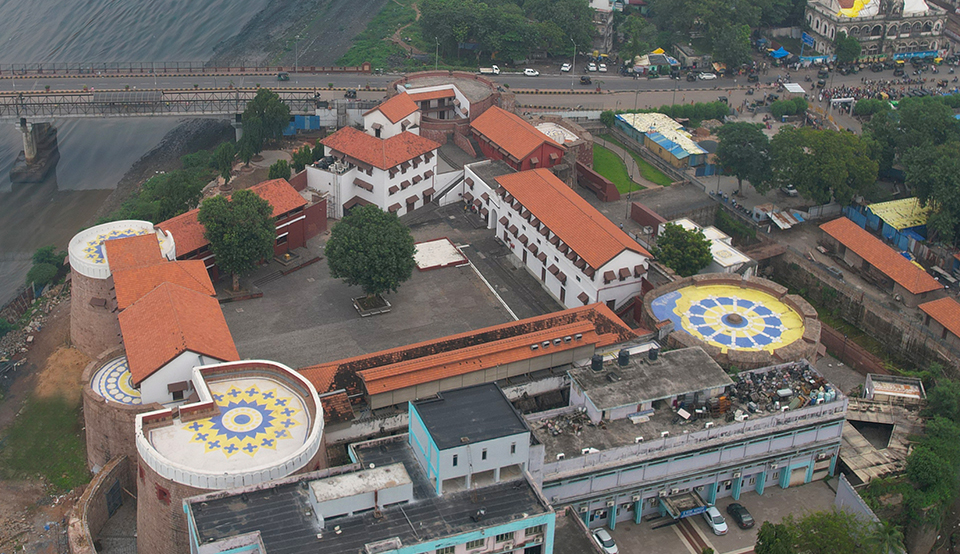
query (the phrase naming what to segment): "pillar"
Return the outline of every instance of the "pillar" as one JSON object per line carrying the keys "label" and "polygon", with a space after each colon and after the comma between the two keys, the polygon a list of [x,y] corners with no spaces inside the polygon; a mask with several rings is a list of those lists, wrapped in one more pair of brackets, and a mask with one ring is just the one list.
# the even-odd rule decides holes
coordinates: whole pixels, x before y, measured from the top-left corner
{"label": "pillar", "polygon": [[584,522],[587,527],[589,528],[590,522],[590,510],[588,505],[588,509],[587,511],[582,513],[581,515]]}
{"label": "pillar", "polygon": [[235,114],[234,123],[233,121],[232,125],[235,129],[235,138],[238,143],[243,136],[242,121],[242,114]]}
{"label": "pillar", "polygon": [[499,484],[500,480],[500,468],[498,468],[500,467],[494,468],[494,482]]}
{"label": "pillar", "polygon": [[805,477],[805,484],[811,482],[813,478],[814,464],[813,460],[808,461],[808,465]]}
{"label": "pillar", "polygon": [[838,452],[832,456],[831,461],[829,467],[829,473],[830,477],[835,476],[836,470],[836,465],[838,460],[838,456]]}
{"label": "pillar", "polygon": [[642,514],[642,509],[643,501],[642,499],[634,503],[634,524],[641,524]]}
{"label": "pillar", "polygon": [[732,498],[738,501],[740,498],[742,483],[743,479],[741,472],[741,476],[733,479],[732,488]]}
{"label": "pillar", "polygon": [[707,488],[708,504],[715,505],[717,495],[718,483],[714,481],[712,484],[706,485]]}
{"label": "pillar", "polygon": [[465,487],[468,491],[471,487],[472,477],[472,473],[468,473],[465,477]]}
{"label": "pillar", "polygon": [[614,530],[616,525],[617,511],[617,504],[615,503],[611,508],[610,506],[610,511],[608,517],[608,526],[610,530]]}
{"label": "pillar", "polygon": [[33,126],[27,123],[25,118],[21,118],[20,123],[20,130],[22,134],[23,142],[23,146],[25,157],[27,163],[32,163],[35,161],[37,154],[36,138],[33,132]]}
{"label": "pillar", "polygon": [[764,490],[766,477],[766,470],[759,472],[756,477],[757,481],[755,491],[756,489],[757,494],[762,495]]}
{"label": "pillar", "polygon": [[788,466],[783,467],[780,471],[779,486],[784,489],[789,487],[791,475],[792,466]]}

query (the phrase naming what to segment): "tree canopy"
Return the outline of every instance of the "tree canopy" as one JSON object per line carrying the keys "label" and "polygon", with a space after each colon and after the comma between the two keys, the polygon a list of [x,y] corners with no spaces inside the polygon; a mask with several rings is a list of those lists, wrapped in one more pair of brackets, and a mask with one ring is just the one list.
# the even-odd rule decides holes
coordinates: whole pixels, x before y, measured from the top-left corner
{"label": "tree canopy", "polygon": [[700,230],[687,230],[680,226],[672,223],[666,223],[664,232],[657,237],[657,245],[652,252],[657,260],[673,270],[682,277],[688,277],[696,274],[712,262],[712,256],[710,242]]}
{"label": "tree canopy", "polygon": [[236,148],[234,144],[230,142],[224,142],[213,152],[213,164],[219,172],[225,183],[229,183],[231,176],[231,171],[236,154]]}
{"label": "tree canopy", "polygon": [[283,130],[288,125],[290,114],[290,107],[284,104],[277,93],[265,88],[260,88],[254,98],[247,105],[242,117],[243,135],[240,141],[241,159],[248,152],[252,152],[251,156],[260,152],[267,141],[281,139]]}
{"label": "tree canopy", "polygon": [[291,171],[288,161],[280,159],[269,167],[268,175],[268,179],[289,179],[291,176]]}
{"label": "tree canopy", "polygon": [[836,37],[834,46],[836,58],[838,63],[843,64],[850,63],[857,60],[861,54],[862,48],[860,42],[856,39],[852,37],[848,37],[845,32],[839,32]]}
{"label": "tree canopy", "polygon": [[719,142],[716,153],[719,164],[728,172],[736,176],[738,181],[738,191],[742,189],[743,180],[748,180],[761,195],[768,190],[769,160],[770,141],[757,124],[745,122],[736,122],[723,125],[717,132]]}
{"label": "tree canopy", "polygon": [[325,250],[332,276],[343,279],[349,286],[360,286],[368,297],[390,291],[395,292],[403,282],[410,278],[415,264],[413,256],[415,251],[414,241],[408,228],[403,225],[395,214],[384,212],[373,204],[352,209],[333,229]]}
{"label": "tree canopy", "polygon": [[789,514],[781,523],[764,522],[759,530],[754,551],[758,554],[865,554],[878,554],[873,551],[865,550],[863,546],[875,531],[854,515],[844,511],[835,510],[829,511],[814,512],[798,519]]}
{"label": "tree canopy", "polygon": [[218,266],[221,270],[233,274],[233,290],[239,290],[239,276],[253,270],[259,262],[272,257],[274,243],[276,239],[276,230],[271,204],[248,189],[236,191],[231,197],[217,196],[204,200],[200,208],[198,219],[205,228],[204,237],[209,241]]}
{"label": "tree canopy", "polygon": [[855,133],[818,130],[808,127],[798,128],[785,127],[771,141],[771,182],[776,186],[794,185],[800,195],[824,205],[835,199],[840,204],[848,204],[853,197],[875,183],[879,164],[869,157],[867,145]]}

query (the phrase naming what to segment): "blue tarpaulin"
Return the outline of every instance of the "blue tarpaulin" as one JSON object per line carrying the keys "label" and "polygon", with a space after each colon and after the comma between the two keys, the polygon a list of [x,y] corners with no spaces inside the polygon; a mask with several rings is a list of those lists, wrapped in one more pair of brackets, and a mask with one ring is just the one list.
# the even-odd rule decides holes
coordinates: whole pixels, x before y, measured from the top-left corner
{"label": "blue tarpaulin", "polygon": [[770,56],[776,59],[784,58],[791,54],[782,47],[774,51],[770,52]]}

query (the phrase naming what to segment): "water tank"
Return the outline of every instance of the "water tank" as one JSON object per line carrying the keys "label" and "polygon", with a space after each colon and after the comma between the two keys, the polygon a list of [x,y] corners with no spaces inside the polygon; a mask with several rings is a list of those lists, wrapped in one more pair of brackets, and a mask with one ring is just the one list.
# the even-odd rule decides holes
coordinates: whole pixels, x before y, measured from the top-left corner
{"label": "water tank", "polygon": [[648,352],[648,359],[651,361],[656,361],[658,358],[659,352],[659,348],[651,348]]}
{"label": "water tank", "polygon": [[594,354],[591,359],[591,366],[592,370],[597,372],[602,371],[603,367],[603,356]]}
{"label": "water tank", "polygon": [[630,354],[627,349],[623,349],[619,351],[617,361],[618,359],[618,365],[622,367],[627,366],[629,363]]}

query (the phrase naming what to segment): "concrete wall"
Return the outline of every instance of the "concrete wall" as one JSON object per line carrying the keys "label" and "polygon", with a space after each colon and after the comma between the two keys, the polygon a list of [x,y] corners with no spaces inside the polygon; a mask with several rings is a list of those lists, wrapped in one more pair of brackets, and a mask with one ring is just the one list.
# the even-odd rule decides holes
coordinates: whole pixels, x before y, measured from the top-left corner
{"label": "concrete wall", "polygon": [[[122,344],[112,277],[101,279],[88,277],[76,271],[72,271],[71,286],[71,325],[70,329],[72,345],[92,359],[102,352],[116,348]],[[90,303],[93,298],[102,299],[106,302],[105,306],[95,306]]]}
{"label": "concrete wall", "polygon": [[118,484],[121,488],[121,498],[123,503],[132,502],[136,503],[136,498],[130,496],[129,491],[135,491],[134,475],[136,470],[127,456],[118,456],[109,461],[87,486],[74,508],[69,515],[68,534],[69,547],[72,554],[97,554],[95,545],[101,530],[110,517],[106,494]]}

